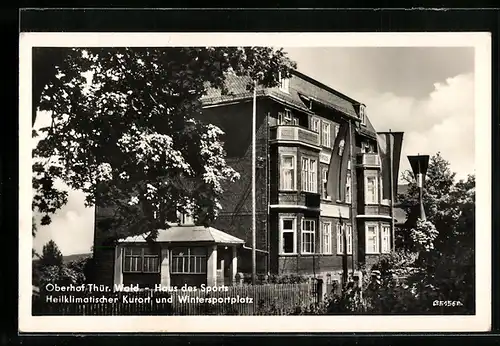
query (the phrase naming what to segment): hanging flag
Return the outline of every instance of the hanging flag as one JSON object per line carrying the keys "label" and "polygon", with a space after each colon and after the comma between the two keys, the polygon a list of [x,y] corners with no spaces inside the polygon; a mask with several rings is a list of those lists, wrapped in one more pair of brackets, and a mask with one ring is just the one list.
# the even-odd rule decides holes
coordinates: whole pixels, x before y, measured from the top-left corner
{"label": "hanging flag", "polygon": [[339,200],[344,202],[345,198],[345,187],[347,179],[347,173],[349,158],[350,137],[349,133],[350,129],[349,122],[343,122],[341,125],[335,140],[331,156],[327,178],[327,192],[329,196],[331,196],[333,201]]}
{"label": "hanging flag", "polygon": [[[381,163],[382,183],[382,199],[386,199],[390,200],[392,196],[397,197],[398,179],[403,138],[403,132],[379,132],[377,135],[378,150]],[[391,186],[393,190],[391,195]],[[390,173],[392,168],[392,174]],[[392,181],[390,180],[392,175]]]}

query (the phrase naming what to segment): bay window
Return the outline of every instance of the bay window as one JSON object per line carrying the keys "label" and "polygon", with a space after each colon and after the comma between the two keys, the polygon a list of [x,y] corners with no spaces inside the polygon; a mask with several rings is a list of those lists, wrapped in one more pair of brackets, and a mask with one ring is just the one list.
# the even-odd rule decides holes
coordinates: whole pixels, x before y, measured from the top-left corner
{"label": "bay window", "polygon": [[296,218],[292,217],[280,217],[280,254],[296,254]]}
{"label": "bay window", "polygon": [[317,193],[317,160],[315,159],[303,157],[302,160],[302,168],[301,172],[302,184],[302,191],[307,192]]}
{"label": "bay window", "polygon": [[365,229],[366,237],[366,253],[369,254],[377,254],[380,252],[379,249],[379,230],[378,225],[374,224],[368,224]]}
{"label": "bay window", "polygon": [[280,190],[296,190],[296,174],[295,165],[296,159],[295,155],[282,155],[281,158],[280,186]]}
{"label": "bay window", "polygon": [[367,175],[365,178],[365,185],[366,183],[365,192],[365,203],[370,204],[377,204],[378,202],[378,180],[376,175]]}
{"label": "bay window", "polygon": [[301,253],[306,254],[313,254],[315,251],[315,237],[316,221],[314,220],[302,219],[301,236]]}
{"label": "bay window", "polygon": [[390,253],[391,249],[391,237],[390,226],[384,225],[382,226],[381,239],[381,253]]}

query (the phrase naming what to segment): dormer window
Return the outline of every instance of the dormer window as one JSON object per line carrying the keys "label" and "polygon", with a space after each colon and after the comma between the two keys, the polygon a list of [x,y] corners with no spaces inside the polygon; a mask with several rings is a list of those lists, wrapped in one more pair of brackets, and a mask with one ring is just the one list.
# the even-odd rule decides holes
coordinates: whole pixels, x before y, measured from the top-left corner
{"label": "dormer window", "polygon": [[194,220],[192,216],[190,214],[186,213],[177,212],[177,216],[180,225],[194,225]]}
{"label": "dormer window", "polygon": [[279,125],[298,125],[298,119],[295,118],[292,113],[289,109],[285,109],[284,111],[278,113],[278,119]]}
{"label": "dormer window", "polygon": [[315,132],[318,133],[320,132],[320,122],[319,118],[313,117],[311,117],[310,122],[310,129]]}
{"label": "dormer window", "polygon": [[283,78],[281,73],[279,73],[279,89],[284,92],[287,93],[289,93],[289,78]]}
{"label": "dormer window", "polygon": [[362,142],[361,145],[361,152],[364,153],[373,153],[374,151],[373,145],[367,142]]}
{"label": "dormer window", "polygon": [[366,125],[366,109],[365,105],[362,105],[362,103],[359,107],[359,116],[362,125]]}

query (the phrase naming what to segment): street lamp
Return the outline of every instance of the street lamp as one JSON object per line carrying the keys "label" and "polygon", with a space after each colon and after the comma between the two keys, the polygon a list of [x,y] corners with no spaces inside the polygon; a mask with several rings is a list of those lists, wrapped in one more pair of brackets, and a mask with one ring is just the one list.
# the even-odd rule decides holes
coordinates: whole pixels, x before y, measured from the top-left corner
{"label": "street lamp", "polygon": [[425,176],[428,168],[429,159],[429,155],[418,155],[414,156],[407,156],[410,163],[414,176],[416,180],[419,191],[419,216],[421,220],[426,220],[425,211],[423,205],[423,185],[425,180]]}

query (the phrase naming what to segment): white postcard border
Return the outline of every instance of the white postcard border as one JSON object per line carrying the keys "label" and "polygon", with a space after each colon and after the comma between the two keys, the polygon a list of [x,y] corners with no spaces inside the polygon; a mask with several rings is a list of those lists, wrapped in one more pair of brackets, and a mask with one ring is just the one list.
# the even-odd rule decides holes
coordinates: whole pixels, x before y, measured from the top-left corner
{"label": "white postcard border", "polygon": [[[457,332],[488,331],[491,327],[491,39],[490,33],[447,33],[24,33],[20,33],[19,70],[20,82],[19,153],[19,331],[28,333],[51,332],[154,332],[171,333],[192,332],[423,332]],[[32,47],[71,46],[85,47],[100,46],[140,46],[144,47],[173,46],[240,46],[244,45],[284,47],[408,47],[414,46],[437,47],[462,47],[467,46],[475,48],[475,123],[476,207],[476,315],[472,316],[170,316],[163,317],[151,316],[31,316],[31,252],[33,239],[31,233],[31,149],[31,101],[31,59]]]}

